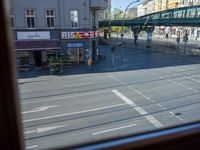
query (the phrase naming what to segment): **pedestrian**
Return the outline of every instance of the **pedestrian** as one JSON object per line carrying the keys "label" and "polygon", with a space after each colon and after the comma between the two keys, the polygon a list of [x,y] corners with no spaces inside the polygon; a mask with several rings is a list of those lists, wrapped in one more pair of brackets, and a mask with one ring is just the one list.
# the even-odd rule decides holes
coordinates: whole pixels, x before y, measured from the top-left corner
{"label": "pedestrian", "polygon": [[177,40],[177,50],[179,48],[180,42],[180,36],[178,36],[176,42]]}
{"label": "pedestrian", "polygon": [[112,46],[111,50],[112,56],[112,66],[114,69],[114,58],[115,46]]}
{"label": "pedestrian", "polygon": [[115,47],[115,46],[113,46],[111,47],[111,51],[113,54],[116,48]]}
{"label": "pedestrian", "polygon": [[88,62],[89,70],[91,70],[92,59],[90,58],[89,57]]}
{"label": "pedestrian", "polygon": [[124,37],[124,33],[122,31],[121,36],[122,39]]}
{"label": "pedestrian", "polygon": [[135,46],[137,46],[137,42],[138,36],[135,32],[134,37],[134,42]]}

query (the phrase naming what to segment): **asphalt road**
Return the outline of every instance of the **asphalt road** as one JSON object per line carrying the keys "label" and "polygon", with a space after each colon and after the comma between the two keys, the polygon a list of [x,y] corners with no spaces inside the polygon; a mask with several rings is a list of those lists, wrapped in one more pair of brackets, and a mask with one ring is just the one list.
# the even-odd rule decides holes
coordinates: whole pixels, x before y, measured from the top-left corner
{"label": "asphalt road", "polygon": [[189,122],[199,120],[200,108],[200,61],[199,57],[168,54],[162,52],[144,51],[132,50],[130,49],[126,51],[124,58],[125,62],[128,67],[117,71],[103,71],[96,73],[94,72],[86,74],[59,76],[46,76],[34,78],[30,78],[30,81],[19,85],[20,90],[24,132],[26,144],[26,149],[40,149],[51,148],[59,146],[64,146],[91,141],[101,140],[101,139],[134,134],[146,131],[158,129]]}

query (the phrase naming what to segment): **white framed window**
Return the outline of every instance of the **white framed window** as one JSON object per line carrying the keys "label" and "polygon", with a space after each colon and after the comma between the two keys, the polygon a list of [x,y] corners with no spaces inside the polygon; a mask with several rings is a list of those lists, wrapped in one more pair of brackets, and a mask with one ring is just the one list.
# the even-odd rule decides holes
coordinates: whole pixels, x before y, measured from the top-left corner
{"label": "white framed window", "polygon": [[55,11],[52,9],[48,9],[45,11],[46,17],[46,24],[47,28],[55,28]]}
{"label": "white framed window", "polygon": [[11,28],[13,28],[14,30],[15,26],[15,22],[14,13],[12,9],[10,13],[10,18]]}
{"label": "white framed window", "polygon": [[74,28],[78,28],[78,11],[76,10],[70,10],[70,17],[71,27]]}
{"label": "white framed window", "polygon": [[26,25],[28,29],[35,29],[36,28],[35,17],[35,10],[33,9],[26,9],[25,11],[26,21]]}

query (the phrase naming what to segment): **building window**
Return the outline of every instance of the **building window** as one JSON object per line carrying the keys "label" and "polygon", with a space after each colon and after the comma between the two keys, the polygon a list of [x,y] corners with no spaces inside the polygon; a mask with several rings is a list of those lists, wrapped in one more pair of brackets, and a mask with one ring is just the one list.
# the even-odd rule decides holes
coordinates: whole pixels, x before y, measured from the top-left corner
{"label": "building window", "polygon": [[25,13],[26,15],[26,24],[28,29],[34,29],[36,27],[35,22],[35,10],[33,9],[26,9]]}
{"label": "building window", "polygon": [[11,10],[10,15],[11,23],[10,21],[11,25],[11,28],[15,28],[14,13],[13,10]]}
{"label": "building window", "polygon": [[49,9],[47,10],[46,11],[46,24],[47,28],[55,28],[55,22],[53,21],[55,21],[54,17],[55,19],[55,15],[54,10],[50,9]]}
{"label": "building window", "polygon": [[78,26],[78,11],[76,10],[72,10],[70,11],[70,15],[71,27],[73,28],[77,28]]}

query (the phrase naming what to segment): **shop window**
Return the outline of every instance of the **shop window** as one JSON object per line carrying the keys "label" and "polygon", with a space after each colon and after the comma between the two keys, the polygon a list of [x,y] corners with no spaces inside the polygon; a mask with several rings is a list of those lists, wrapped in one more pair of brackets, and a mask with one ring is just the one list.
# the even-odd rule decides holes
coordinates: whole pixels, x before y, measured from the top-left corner
{"label": "shop window", "polygon": [[70,17],[71,27],[74,28],[78,28],[78,11],[76,10],[71,10],[70,13]]}
{"label": "shop window", "polygon": [[35,10],[33,9],[26,9],[25,13],[26,15],[26,24],[28,29],[32,29],[36,28],[35,19]]}
{"label": "shop window", "polygon": [[49,9],[47,10],[46,11],[46,24],[47,28],[55,28],[55,14],[53,9]]}

